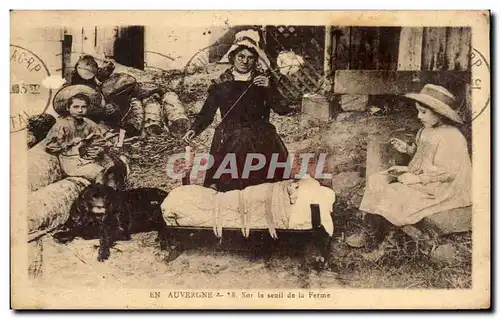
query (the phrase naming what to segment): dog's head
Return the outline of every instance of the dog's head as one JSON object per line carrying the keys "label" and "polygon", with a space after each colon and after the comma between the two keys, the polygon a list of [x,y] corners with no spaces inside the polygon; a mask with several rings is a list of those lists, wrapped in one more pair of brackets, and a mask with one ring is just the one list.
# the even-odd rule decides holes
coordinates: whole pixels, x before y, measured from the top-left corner
{"label": "dog's head", "polygon": [[108,212],[112,212],[116,203],[117,192],[112,188],[108,186],[100,184],[92,184],[82,191],[79,197],[78,204],[78,211],[84,215],[95,215],[99,217],[103,216]]}

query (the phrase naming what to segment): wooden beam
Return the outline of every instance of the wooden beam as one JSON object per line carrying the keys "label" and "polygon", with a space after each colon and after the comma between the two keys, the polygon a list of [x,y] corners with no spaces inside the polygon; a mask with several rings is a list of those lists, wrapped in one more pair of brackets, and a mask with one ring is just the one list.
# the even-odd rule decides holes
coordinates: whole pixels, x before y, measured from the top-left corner
{"label": "wooden beam", "polygon": [[318,204],[310,204],[311,220],[312,228],[315,229],[321,227],[321,219],[320,208]]}
{"label": "wooden beam", "polygon": [[330,26],[325,26],[325,34],[324,55],[324,67],[323,65],[324,76],[327,77],[331,75],[332,69],[332,27]]}
{"label": "wooden beam", "polygon": [[425,83],[432,83],[444,86],[450,89],[454,87],[465,87],[466,83],[470,82],[471,76],[470,71],[405,71],[383,70],[337,70],[335,73],[334,86],[334,94],[364,94],[371,95],[394,94],[403,94],[420,90]]}
{"label": "wooden beam", "polygon": [[423,35],[423,43],[422,66],[422,70],[429,70],[434,71],[439,70],[443,70],[445,66],[446,37],[446,28],[442,27],[425,27]]}
{"label": "wooden beam", "polygon": [[461,28],[462,32],[461,33],[460,48],[459,53],[457,58],[458,62],[458,70],[464,71],[469,69],[471,52],[472,45],[471,40],[471,28],[469,27],[465,27]]}
{"label": "wooden beam", "polygon": [[335,51],[332,63],[333,70],[338,70],[349,69],[350,57],[350,33],[351,27],[338,27],[333,31],[333,35],[335,38],[335,48],[334,46]]}
{"label": "wooden beam", "polygon": [[380,67],[382,61],[381,56],[381,52],[386,48],[381,48],[380,45],[380,35],[381,37],[380,31],[380,27],[379,29],[378,27],[374,29],[373,39],[371,48],[372,60],[372,69],[378,70]]}
{"label": "wooden beam", "polygon": [[71,75],[71,73],[74,69],[74,65],[70,64],[72,63],[71,59],[72,45],[72,36],[67,34],[65,34],[62,43],[62,77],[66,79],[69,83]]}
{"label": "wooden beam", "polygon": [[400,34],[400,28],[396,27],[380,27],[379,30],[379,40],[378,61],[378,65],[377,69],[382,70],[397,70],[398,58],[398,54]]}
{"label": "wooden beam", "polygon": [[448,70],[467,70],[469,66],[470,49],[471,41],[471,35],[470,28],[450,27],[452,28],[447,28],[446,51],[445,57],[446,61],[446,65]]}
{"label": "wooden beam", "polygon": [[351,27],[350,34],[349,63],[349,69],[356,70],[364,69],[363,65],[365,61],[364,51],[364,47],[365,43],[362,39],[362,27]]}
{"label": "wooden beam", "polygon": [[403,27],[401,30],[398,59],[398,70],[421,70],[422,51],[423,29],[422,27]]}

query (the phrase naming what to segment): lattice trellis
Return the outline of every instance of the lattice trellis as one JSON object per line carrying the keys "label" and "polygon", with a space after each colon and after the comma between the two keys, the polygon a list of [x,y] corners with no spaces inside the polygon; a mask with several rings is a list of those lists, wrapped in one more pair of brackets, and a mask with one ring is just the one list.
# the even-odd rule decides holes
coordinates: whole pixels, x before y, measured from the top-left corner
{"label": "lattice trellis", "polygon": [[276,26],[270,26],[266,28],[266,51],[272,55],[271,58],[275,62],[278,53],[283,50],[292,50],[296,53],[304,58],[304,64],[298,72],[291,75],[283,75],[278,72],[273,72],[279,91],[285,98],[293,100],[300,100],[304,94],[318,92],[322,86],[323,82],[322,68],[323,48],[319,44],[322,35],[316,31],[323,30],[323,28],[313,27],[293,26],[280,25]]}
{"label": "lattice trellis", "polygon": [[287,37],[293,36],[295,34],[296,28],[293,26],[277,26],[276,29],[278,31],[284,36]]}

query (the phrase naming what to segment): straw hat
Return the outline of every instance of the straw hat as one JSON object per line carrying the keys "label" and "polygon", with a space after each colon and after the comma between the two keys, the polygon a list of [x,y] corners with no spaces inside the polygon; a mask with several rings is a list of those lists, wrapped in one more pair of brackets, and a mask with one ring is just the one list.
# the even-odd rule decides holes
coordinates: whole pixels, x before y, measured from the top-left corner
{"label": "straw hat", "polygon": [[97,73],[98,69],[98,65],[94,58],[93,57],[89,55],[84,55],[86,56],[81,57],[77,63],[76,64],[76,70],[79,75],[84,79],[87,80],[92,79]]}
{"label": "straw hat", "polygon": [[259,57],[258,62],[261,67],[264,71],[270,68],[271,63],[264,51],[259,47],[260,37],[258,32],[254,30],[246,30],[238,32],[235,36],[235,40],[230,48],[226,54],[222,58],[219,62],[222,63],[229,63],[229,55],[234,51],[240,46],[245,46],[254,49],[258,53]]}
{"label": "straw hat", "polygon": [[89,86],[83,85],[77,84],[79,85],[71,85],[63,87],[55,94],[53,102],[53,107],[56,112],[60,115],[66,114],[67,112],[66,108],[68,99],[78,94],[82,94],[87,96],[90,100],[90,104],[88,107],[88,114],[92,111],[103,107],[104,101],[103,96],[98,92]]}
{"label": "straw hat", "polygon": [[454,109],[456,102],[454,95],[444,88],[444,87],[432,84],[426,84],[419,93],[409,93],[404,96],[421,103],[428,107],[437,113],[455,122],[460,123],[464,123],[460,117]]}

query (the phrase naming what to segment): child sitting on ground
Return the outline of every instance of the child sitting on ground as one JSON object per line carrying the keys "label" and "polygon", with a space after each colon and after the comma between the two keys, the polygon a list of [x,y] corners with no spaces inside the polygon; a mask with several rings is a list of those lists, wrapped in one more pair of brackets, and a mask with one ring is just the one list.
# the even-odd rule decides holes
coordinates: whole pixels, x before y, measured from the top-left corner
{"label": "child sitting on ground", "polygon": [[46,152],[58,156],[62,170],[65,175],[83,177],[93,182],[108,185],[116,189],[124,182],[120,180],[121,175],[117,173],[115,168],[116,160],[106,153],[111,145],[107,141],[108,136],[106,130],[86,117],[89,107],[95,107],[102,99],[101,95],[90,87],[82,85],[71,85],[60,90],[54,99],[54,109],[60,116],[47,135]]}
{"label": "child sitting on ground", "polygon": [[[471,205],[472,168],[466,140],[456,126],[463,123],[453,106],[455,105],[455,97],[443,87],[431,84],[426,84],[420,93],[412,93],[405,95],[414,101],[418,114],[418,119],[422,122],[423,128],[417,133],[416,142],[410,145],[401,140],[393,138],[390,142],[399,152],[408,154],[413,157],[408,166],[394,166],[386,170],[368,177],[366,188],[359,210],[367,213],[367,220],[371,220],[369,228],[374,228],[375,242],[371,248],[381,247],[378,241],[384,238],[388,223],[397,226],[402,226],[415,224],[425,217],[441,212]],[[365,239],[362,233],[347,238],[347,243],[356,243],[357,248],[364,243]]]}

